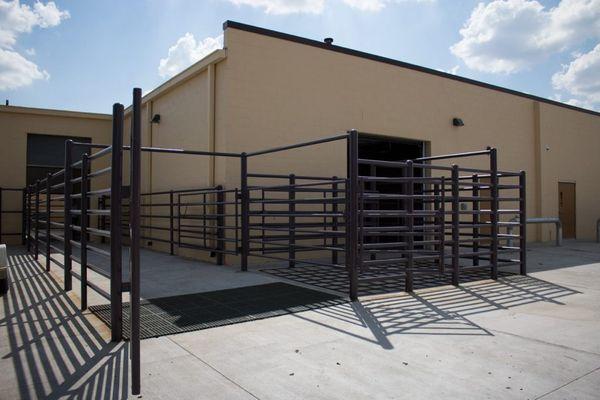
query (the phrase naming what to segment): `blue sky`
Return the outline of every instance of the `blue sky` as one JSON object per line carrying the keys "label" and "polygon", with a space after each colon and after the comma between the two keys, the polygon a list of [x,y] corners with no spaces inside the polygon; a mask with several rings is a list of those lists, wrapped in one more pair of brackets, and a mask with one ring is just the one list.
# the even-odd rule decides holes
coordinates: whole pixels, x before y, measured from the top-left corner
{"label": "blue sky", "polygon": [[128,104],[131,88],[138,85],[146,92],[163,82],[174,73],[218,46],[223,22],[229,19],[319,40],[328,36],[335,38],[335,44],[455,73],[459,75],[588,108],[600,109],[600,0],[497,0],[484,2],[463,0],[220,0],[194,1],[174,0],[96,1],[88,0],[47,2],[0,0],[0,100],[8,99],[14,105],[110,113],[112,103],[117,101]]}

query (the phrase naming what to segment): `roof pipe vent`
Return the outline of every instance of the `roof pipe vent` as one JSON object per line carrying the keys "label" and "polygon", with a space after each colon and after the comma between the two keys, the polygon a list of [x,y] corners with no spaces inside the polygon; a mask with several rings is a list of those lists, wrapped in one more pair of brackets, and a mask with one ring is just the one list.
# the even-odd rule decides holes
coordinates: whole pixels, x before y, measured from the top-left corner
{"label": "roof pipe vent", "polygon": [[328,37],[324,39],[324,43],[328,45],[332,45],[333,43],[333,38],[329,37]]}

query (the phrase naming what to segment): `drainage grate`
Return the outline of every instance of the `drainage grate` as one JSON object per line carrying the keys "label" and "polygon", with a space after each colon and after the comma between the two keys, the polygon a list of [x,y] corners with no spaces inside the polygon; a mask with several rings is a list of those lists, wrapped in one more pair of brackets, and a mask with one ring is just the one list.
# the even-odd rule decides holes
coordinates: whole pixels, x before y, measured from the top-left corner
{"label": "drainage grate", "polygon": [[[331,306],[348,302],[345,298],[285,283],[272,283],[263,285],[152,299],[142,300],[140,313],[141,337],[143,339],[186,332],[266,318]],[[110,304],[89,307],[90,311],[110,327]],[[129,339],[129,303],[123,303],[123,336]]]}

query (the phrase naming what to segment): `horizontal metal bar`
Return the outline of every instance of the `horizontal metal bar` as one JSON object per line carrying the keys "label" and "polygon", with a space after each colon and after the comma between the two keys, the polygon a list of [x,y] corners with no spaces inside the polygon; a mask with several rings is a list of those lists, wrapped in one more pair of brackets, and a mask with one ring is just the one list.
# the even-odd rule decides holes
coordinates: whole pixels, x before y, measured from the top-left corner
{"label": "horizontal metal bar", "polygon": [[328,197],[326,198],[310,198],[302,199],[304,198],[292,199],[265,199],[255,198],[249,199],[249,203],[264,204],[288,204],[292,203],[297,204],[325,204],[344,203],[346,199],[339,197]]}
{"label": "horizontal metal bar", "polygon": [[[141,152],[162,153],[176,154],[193,155],[215,156],[220,157],[231,157],[240,158],[241,154],[237,153],[217,152],[204,151],[188,150],[172,148],[145,147],[141,147]],[[130,149],[130,146],[123,146],[123,149],[128,150]]]}
{"label": "horizontal metal bar", "polygon": [[343,134],[310,141],[284,146],[276,147],[269,149],[247,153],[247,157],[251,157],[256,156],[263,155],[271,153],[284,151],[309,146],[326,143],[340,140],[349,138],[347,134]]}
{"label": "horizontal metal bar", "polygon": [[220,190],[215,187],[211,187],[207,188],[183,189],[173,190],[152,192],[142,193],[141,196],[164,195],[170,194],[171,192],[174,194],[186,194],[189,192],[194,192],[198,194],[202,194],[206,191],[211,193],[226,192],[232,192],[235,190]]}
{"label": "horizontal metal bar", "polygon": [[442,182],[442,178],[434,177],[391,177],[369,176],[358,176],[359,181],[385,183],[385,182],[396,183],[404,183],[419,182],[417,183],[426,182],[433,183]]}
{"label": "horizontal metal bar", "polygon": [[110,145],[93,143],[87,142],[83,142],[73,141],[72,144],[74,146],[86,147],[91,149],[95,148],[100,149],[111,147]]}
{"label": "horizontal metal bar", "polygon": [[107,174],[111,172],[112,171],[112,167],[109,166],[89,173],[87,176],[89,179],[93,178]]}
{"label": "horizontal metal bar", "polygon": [[294,213],[290,213],[287,211],[266,211],[264,212],[260,211],[252,211],[248,214],[251,216],[257,216],[280,217],[343,217],[345,213],[323,212],[299,211]]}
{"label": "horizontal metal bar", "polygon": [[[290,175],[280,174],[275,174],[253,173],[248,173],[247,176],[257,178],[265,178],[284,179],[288,180],[290,177]],[[312,176],[294,175],[295,180],[317,180],[328,181],[337,180],[340,178],[317,176]]]}
{"label": "horizontal metal bar", "polygon": [[467,152],[444,155],[432,156],[427,157],[415,158],[414,161],[428,161],[446,159],[460,158],[467,157],[483,155],[489,155],[492,149],[486,149],[486,150]]}
{"label": "horizontal metal bar", "polygon": [[105,155],[112,153],[112,146],[107,146],[109,147],[105,147],[99,151],[90,155],[89,154],[88,160],[91,161],[95,160]]}

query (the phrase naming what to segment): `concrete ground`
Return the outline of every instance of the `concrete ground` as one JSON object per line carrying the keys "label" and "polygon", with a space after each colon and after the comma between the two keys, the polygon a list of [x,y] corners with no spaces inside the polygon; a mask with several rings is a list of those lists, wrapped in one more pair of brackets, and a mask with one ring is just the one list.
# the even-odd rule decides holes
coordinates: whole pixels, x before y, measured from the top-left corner
{"label": "concrete ground", "polygon": [[[410,295],[403,293],[363,298],[359,301],[318,310],[142,341],[142,398],[147,399],[435,399],[598,399],[600,391],[600,244],[566,241],[563,247],[532,246],[528,254],[530,277],[517,276],[469,283],[457,287],[447,286],[422,290]],[[128,345],[109,343],[107,329],[91,315],[77,311],[79,301],[76,289],[67,295],[60,291],[60,274],[48,274],[29,256],[17,251],[10,256],[13,285],[0,304],[0,399],[71,398],[100,399],[127,398],[129,382]],[[155,265],[172,268],[166,272],[156,269],[154,292],[147,287],[145,296],[168,295],[175,285],[200,291],[220,289],[210,277],[222,273],[217,281],[240,286],[263,283],[274,280],[259,273],[242,274],[228,268],[210,272],[207,266],[190,261],[187,275],[166,255],[163,262],[151,256]]]}

